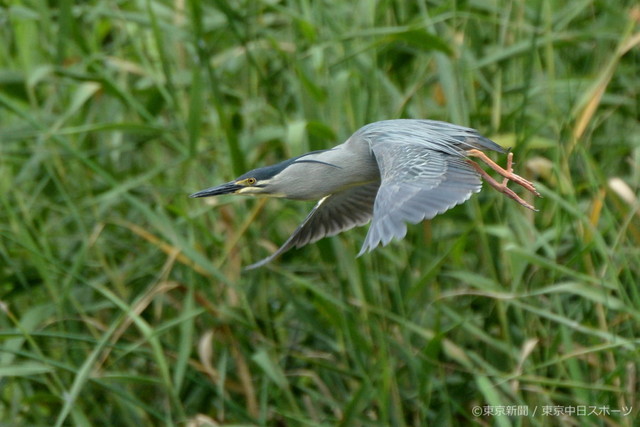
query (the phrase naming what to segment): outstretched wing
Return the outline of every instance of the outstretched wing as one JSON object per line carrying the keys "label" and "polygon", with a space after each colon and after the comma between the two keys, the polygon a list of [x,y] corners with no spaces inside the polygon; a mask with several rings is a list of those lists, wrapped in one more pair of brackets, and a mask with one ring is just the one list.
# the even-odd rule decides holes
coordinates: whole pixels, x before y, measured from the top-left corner
{"label": "outstretched wing", "polygon": [[434,150],[420,144],[398,143],[387,144],[372,142],[371,147],[379,166],[381,177],[381,183],[374,205],[372,222],[359,255],[371,250],[380,244],[385,245],[393,238],[403,238],[406,234],[406,222],[417,223],[425,219],[429,219],[469,199],[472,194],[480,191],[482,182],[479,175],[461,154],[452,154]]}
{"label": "outstretched wing", "polygon": [[318,202],[302,223],[279,249],[268,257],[245,268],[246,269],[253,269],[263,266],[293,247],[299,248],[307,244],[312,243],[324,237],[331,236],[360,225],[366,224],[372,218],[374,201],[379,187],[379,182],[349,188],[340,192],[325,197]]}

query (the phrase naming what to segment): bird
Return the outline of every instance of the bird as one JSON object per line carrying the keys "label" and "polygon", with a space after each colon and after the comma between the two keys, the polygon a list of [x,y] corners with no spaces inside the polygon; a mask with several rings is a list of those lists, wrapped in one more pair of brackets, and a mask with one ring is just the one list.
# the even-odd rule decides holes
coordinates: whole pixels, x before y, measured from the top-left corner
{"label": "bird", "polygon": [[[494,188],[528,209],[537,210],[507,186],[510,180],[540,198],[540,194],[532,183],[513,172],[513,153],[480,134],[477,130],[441,121],[421,119],[392,119],[370,123],[360,128],[343,143],[329,149],[313,151],[272,165],[252,170],[229,182],[193,193],[189,197],[196,198],[218,196],[227,194],[276,197],[297,200],[318,200],[313,209],[282,246],[269,256],[244,268],[249,270],[262,267],[293,247],[299,248],[324,238],[371,222],[358,257],[380,245],[385,246],[393,239],[405,238],[408,223],[415,224],[434,217],[467,200],[481,189],[483,179]],[[507,167],[503,168],[489,158],[484,151],[507,154]],[[499,183],[471,158],[479,159],[504,178]]]}

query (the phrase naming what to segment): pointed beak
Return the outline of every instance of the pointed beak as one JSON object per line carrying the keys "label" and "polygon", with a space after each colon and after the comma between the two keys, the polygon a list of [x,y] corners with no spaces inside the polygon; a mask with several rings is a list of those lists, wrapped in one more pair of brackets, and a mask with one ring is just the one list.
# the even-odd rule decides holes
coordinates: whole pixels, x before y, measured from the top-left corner
{"label": "pointed beak", "polygon": [[190,195],[189,197],[196,198],[207,197],[228,194],[233,194],[244,186],[239,185],[232,181],[218,186],[199,191]]}

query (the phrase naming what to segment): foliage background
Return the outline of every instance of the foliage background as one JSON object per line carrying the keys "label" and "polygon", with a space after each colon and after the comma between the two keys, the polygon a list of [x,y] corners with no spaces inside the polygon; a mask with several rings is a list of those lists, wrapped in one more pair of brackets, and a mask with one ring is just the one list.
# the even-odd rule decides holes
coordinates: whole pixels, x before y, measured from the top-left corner
{"label": "foliage background", "polygon": [[[631,425],[639,412],[640,254],[639,10],[634,2],[525,0],[461,1],[160,0],[56,1],[0,1],[0,296],[0,419],[3,425],[466,425]],[[514,147],[517,172],[534,180],[545,198],[534,201],[540,212],[533,214],[490,189],[436,219],[411,227],[405,240],[355,259],[367,229],[361,228],[289,253],[265,269],[242,273],[242,267],[265,256],[286,238],[313,205],[288,201],[245,199],[192,200],[187,194],[230,179],[246,170],[341,142],[360,126],[376,120],[401,117],[440,119],[474,127],[501,144]],[[474,416],[474,408],[527,408],[528,414]],[[556,413],[564,408],[597,412],[590,415]]]}

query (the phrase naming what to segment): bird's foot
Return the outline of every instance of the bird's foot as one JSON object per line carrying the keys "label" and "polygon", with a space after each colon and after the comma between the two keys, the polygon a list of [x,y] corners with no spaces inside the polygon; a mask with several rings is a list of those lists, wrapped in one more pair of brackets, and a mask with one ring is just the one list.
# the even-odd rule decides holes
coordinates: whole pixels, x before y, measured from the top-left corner
{"label": "bird's foot", "polygon": [[508,153],[506,169],[493,162],[488,156],[481,151],[473,149],[466,152],[469,156],[476,157],[485,163],[504,178],[501,183],[497,181],[486,172],[476,163],[470,160],[468,161],[488,183],[497,190],[514,200],[526,208],[536,211],[534,207],[519,196],[506,186],[510,180],[521,186],[538,197],[542,197],[536,189],[534,185],[529,181],[514,173],[512,168],[513,162],[513,152]]}

